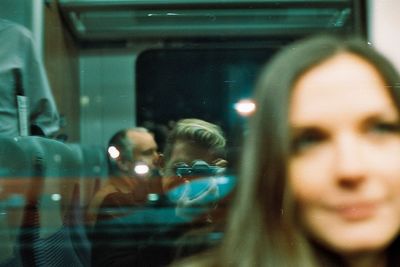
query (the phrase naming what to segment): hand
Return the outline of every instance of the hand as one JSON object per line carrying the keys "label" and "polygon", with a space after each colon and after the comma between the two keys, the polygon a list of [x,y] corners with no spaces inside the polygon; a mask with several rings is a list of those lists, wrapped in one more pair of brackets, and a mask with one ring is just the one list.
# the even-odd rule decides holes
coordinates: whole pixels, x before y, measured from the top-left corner
{"label": "hand", "polygon": [[228,163],[229,162],[224,159],[220,158],[217,159],[212,162],[212,166],[213,165],[224,168],[227,167]]}
{"label": "hand", "polygon": [[[204,191],[192,198],[191,199],[190,195],[197,190],[193,187],[193,183],[187,180],[184,185],[184,190],[180,198],[178,199],[176,208],[175,209],[176,215],[182,218],[193,220],[200,215],[208,212],[210,208],[213,208],[215,203],[219,198],[219,190],[216,178],[208,178],[208,183],[207,187]],[[214,199],[213,203],[209,203],[210,199]]]}

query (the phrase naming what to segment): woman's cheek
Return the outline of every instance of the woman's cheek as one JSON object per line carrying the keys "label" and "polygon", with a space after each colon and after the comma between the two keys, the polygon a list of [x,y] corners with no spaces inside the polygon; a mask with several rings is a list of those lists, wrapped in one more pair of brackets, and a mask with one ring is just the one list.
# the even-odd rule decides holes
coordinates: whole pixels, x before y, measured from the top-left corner
{"label": "woman's cheek", "polygon": [[366,160],[365,163],[368,167],[371,173],[375,177],[381,177],[382,180],[385,176],[391,184],[398,187],[400,191],[400,138],[396,138],[392,138],[389,142],[378,144],[370,145],[368,151],[365,152],[365,156]]}
{"label": "woman's cheek", "polygon": [[329,147],[321,147],[303,154],[292,157],[289,164],[289,179],[292,190],[297,198],[318,198],[324,194],[326,187],[330,184],[332,173],[332,154],[328,148]]}

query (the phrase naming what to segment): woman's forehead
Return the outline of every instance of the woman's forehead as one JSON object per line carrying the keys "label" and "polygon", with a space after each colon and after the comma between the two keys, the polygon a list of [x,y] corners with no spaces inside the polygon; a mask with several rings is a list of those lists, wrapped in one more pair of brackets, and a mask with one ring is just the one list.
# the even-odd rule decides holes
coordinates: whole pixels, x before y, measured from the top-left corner
{"label": "woman's forehead", "polygon": [[393,102],[385,85],[385,83],[380,74],[373,65],[360,57],[349,53],[342,53],[331,58],[311,69],[302,75],[296,83],[293,89],[292,97],[290,103],[290,119],[293,124],[306,118],[311,121],[315,119],[322,119],[323,116],[333,114],[343,113],[343,115],[367,112],[376,113],[393,106]]}

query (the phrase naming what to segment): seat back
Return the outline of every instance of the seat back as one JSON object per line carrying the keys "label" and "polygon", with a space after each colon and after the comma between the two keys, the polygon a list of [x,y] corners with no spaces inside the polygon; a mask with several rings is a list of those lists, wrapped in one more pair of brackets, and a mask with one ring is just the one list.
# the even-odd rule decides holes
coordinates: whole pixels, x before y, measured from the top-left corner
{"label": "seat back", "polygon": [[0,137],[0,266],[5,266],[9,264],[13,265],[18,257],[16,252],[17,240],[20,233],[26,198],[31,187],[31,178],[38,174],[34,170],[34,159],[30,153],[26,153],[20,145],[17,139],[4,137]]}
{"label": "seat back", "polygon": [[30,182],[30,187],[25,197],[26,202],[21,229],[19,236],[19,250],[24,266],[85,266],[77,254],[73,243],[71,239],[70,228],[65,223],[74,195],[74,189],[80,178],[80,163],[73,150],[66,145],[57,141],[39,137],[26,137],[18,139],[19,144],[26,153],[30,154],[30,158],[35,158],[34,167],[38,175],[31,177]]}
{"label": "seat back", "polygon": [[75,151],[76,155],[79,157],[81,164],[81,179],[79,183],[80,199],[80,205],[85,208],[88,206],[91,200],[95,194],[99,189],[105,182],[108,176],[108,172],[107,159],[104,148],[100,146],[72,144],[67,145]]}
{"label": "seat back", "polygon": [[84,147],[77,145],[65,144],[59,141],[38,137],[0,138],[0,266],[90,266],[90,244],[86,236],[84,220],[84,209],[107,171],[105,156],[100,148]]}

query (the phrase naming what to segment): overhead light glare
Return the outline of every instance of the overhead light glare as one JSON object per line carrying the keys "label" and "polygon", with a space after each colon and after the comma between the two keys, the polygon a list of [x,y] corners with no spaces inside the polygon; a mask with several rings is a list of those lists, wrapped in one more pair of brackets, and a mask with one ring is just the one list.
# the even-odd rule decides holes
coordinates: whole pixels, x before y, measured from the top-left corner
{"label": "overhead light glare", "polygon": [[240,116],[247,117],[251,115],[255,112],[256,108],[256,105],[254,101],[250,99],[241,99],[243,100],[239,100],[238,102],[234,104],[234,107],[237,112]]}

